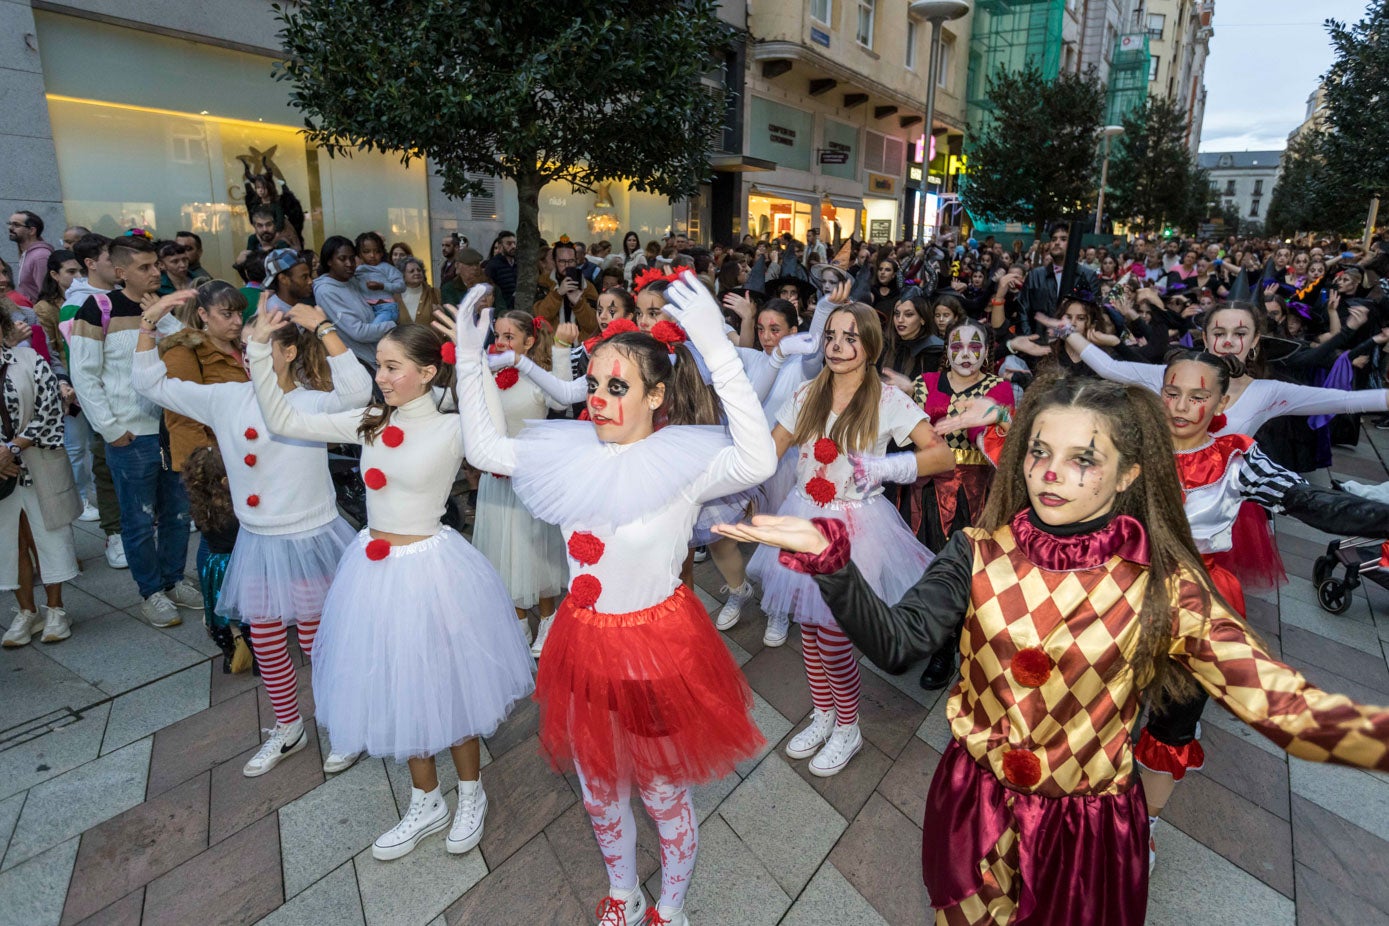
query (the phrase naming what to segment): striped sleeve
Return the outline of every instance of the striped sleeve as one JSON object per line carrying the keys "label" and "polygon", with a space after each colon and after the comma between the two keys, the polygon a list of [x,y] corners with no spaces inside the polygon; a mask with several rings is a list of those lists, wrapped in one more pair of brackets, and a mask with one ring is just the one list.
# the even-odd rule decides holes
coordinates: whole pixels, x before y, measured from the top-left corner
{"label": "striped sleeve", "polygon": [[1301,477],[1275,463],[1255,444],[1240,458],[1236,475],[1238,488],[1241,496],[1275,513],[1283,513],[1288,492],[1295,487],[1306,483]]}

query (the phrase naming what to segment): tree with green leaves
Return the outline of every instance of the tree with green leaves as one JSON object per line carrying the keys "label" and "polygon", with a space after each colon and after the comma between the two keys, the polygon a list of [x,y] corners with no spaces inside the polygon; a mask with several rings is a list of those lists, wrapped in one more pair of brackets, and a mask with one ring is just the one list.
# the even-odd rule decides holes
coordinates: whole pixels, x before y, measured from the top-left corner
{"label": "tree with green leaves", "polygon": [[1195,212],[1203,212],[1210,181],[1205,179],[1205,190],[1198,195],[1193,188],[1196,166],[1187,144],[1187,118],[1184,112],[1173,99],[1165,96],[1149,96],[1141,107],[1136,107],[1122,118],[1124,133],[1114,140],[1110,163],[1107,208],[1111,216],[1144,232],[1158,230],[1170,223],[1187,227]]}
{"label": "tree with green leaves", "polygon": [[515,182],[518,198],[516,307],[530,308],[537,288],[539,190],[549,182],[567,183],[574,191],[591,191],[600,182],[622,179],[637,189],[677,199],[693,195],[708,174],[707,143],[724,119],[725,95],[701,84],[728,41],[713,0],[614,0],[562,3],[509,0],[314,0],[310,3],[275,5],[284,57],[276,75],[291,82],[290,103],[304,114],[305,136],[333,156],[362,150],[428,158],[450,197],[482,192],[478,175],[507,178]]}
{"label": "tree with green leaves", "polygon": [[1209,172],[1190,161],[1185,190],[1171,217],[1171,221],[1189,234],[1195,234],[1199,226],[1222,215],[1218,197],[1212,185]]}
{"label": "tree with green leaves", "polygon": [[1282,157],[1278,179],[1272,192],[1266,222],[1271,231],[1288,237],[1309,230],[1348,232],[1356,228],[1363,219],[1367,191],[1343,188],[1329,170],[1324,152],[1331,140],[1323,129],[1311,129],[1292,138]]}
{"label": "tree with green leaves", "polygon": [[1079,218],[1095,208],[1099,170],[1096,155],[1105,103],[1104,90],[1092,67],[1083,74],[1063,73],[1049,80],[1031,63],[1017,72],[1000,69],[989,78],[983,124],[971,125],[967,167],[960,195],[971,214],[989,221],[1018,221],[1035,226],[1037,238],[1043,239],[1049,221]]}
{"label": "tree with green leaves", "polygon": [[1389,91],[1389,2],[1374,0],[1368,4],[1363,19],[1352,25],[1328,18],[1326,25],[1335,58],[1323,81],[1325,111],[1324,124],[1326,135],[1321,151],[1327,170],[1339,189],[1359,193],[1362,220],[1364,207],[1373,196],[1389,196]]}

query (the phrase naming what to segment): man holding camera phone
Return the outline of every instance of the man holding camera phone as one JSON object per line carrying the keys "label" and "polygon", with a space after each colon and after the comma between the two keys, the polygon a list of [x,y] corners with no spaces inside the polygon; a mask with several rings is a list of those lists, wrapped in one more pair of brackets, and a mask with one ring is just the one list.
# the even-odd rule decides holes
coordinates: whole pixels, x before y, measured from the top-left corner
{"label": "man holding camera phone", "polygon": [[578,326],[582,340],[598,334],[598,324],[596,312],[597,293],[594,287],[583,278],[575,246],[567,241],[560,241],[553,246],[551,254],[554,270],[552,274],[541,279],[542,297],[535,303],[535,316],[545,318],[554,329],[564,323],[572,323]]}

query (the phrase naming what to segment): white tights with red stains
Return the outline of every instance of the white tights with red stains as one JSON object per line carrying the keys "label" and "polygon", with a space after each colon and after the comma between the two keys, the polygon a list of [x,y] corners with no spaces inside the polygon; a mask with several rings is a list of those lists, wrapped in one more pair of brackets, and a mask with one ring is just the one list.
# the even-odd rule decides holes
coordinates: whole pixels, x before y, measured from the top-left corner
{"label": "white tights with red stains", "polygon": [[[689,788],[657,781],[639,788],[640,798],[657,829],[660,841],[662,872],[662,892],[658,903],[668,910],[682,910],[695,863],[698,845],[698,825]],[[582,789],[584,806],[590,817],[614,892],[629,892],[638,886],[636,855],[636,825],[631,806],[632,781],[626,778],[616,783],[592,780],[576,768]]]}

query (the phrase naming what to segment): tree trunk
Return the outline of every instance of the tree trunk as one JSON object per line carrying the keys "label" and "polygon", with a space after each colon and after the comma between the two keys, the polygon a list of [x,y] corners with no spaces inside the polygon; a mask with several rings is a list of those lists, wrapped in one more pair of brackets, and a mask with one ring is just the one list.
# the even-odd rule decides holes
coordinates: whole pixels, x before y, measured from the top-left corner
{"label": "tree trunk", "polygon": [[518,202],[517,249],[517,283],[513,308],[529,312],[536,300],[538,280],[538,259],[540,255],[540,235],[538,225],[538,199],[544,180],[538,173],[530,172],[516,178]]}

